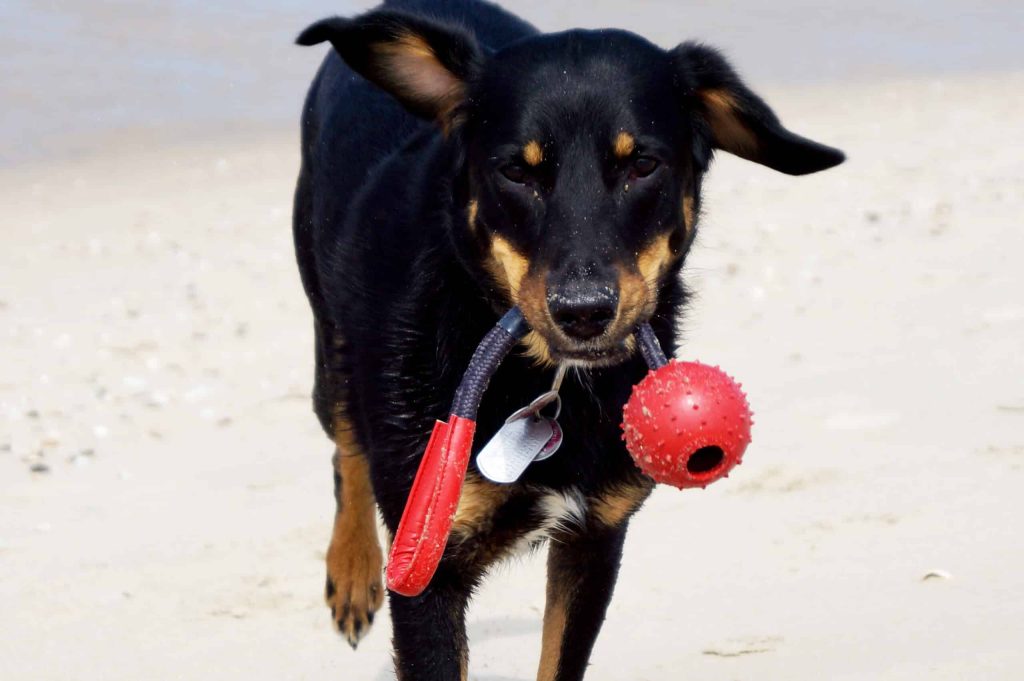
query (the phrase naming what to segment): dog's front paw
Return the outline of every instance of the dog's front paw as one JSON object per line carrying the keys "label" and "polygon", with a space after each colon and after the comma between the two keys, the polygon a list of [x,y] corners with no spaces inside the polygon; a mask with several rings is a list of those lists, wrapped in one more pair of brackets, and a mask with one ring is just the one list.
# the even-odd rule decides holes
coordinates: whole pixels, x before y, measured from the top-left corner
{"label": "dog's front paw", "polygon": [[327,556],[327,573],[325,591],[325,598],[337,629],[354,649],[369,630],[375,614],[383,604],[384,591],[382,581],[383,558],[380,546],[376,541],[332,543]]}

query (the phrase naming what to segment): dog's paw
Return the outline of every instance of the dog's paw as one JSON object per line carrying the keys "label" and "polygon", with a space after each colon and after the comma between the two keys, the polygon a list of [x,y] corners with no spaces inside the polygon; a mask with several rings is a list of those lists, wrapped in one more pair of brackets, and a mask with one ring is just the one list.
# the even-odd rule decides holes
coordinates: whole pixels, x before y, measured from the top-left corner
{"label": "dog's paw", "polygon": [[334,624],[354,650],[373,624],[375,614],[383,604],[384,592],[382,577],[383,558],[380,546],[377,542],[364,541],[331,546],[328,551],[325,596]]}

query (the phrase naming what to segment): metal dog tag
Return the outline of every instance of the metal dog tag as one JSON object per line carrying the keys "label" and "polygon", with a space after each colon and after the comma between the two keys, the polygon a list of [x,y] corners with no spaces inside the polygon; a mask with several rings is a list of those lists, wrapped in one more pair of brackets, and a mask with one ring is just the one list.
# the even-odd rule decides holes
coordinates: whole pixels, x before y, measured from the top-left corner
{"label": "metal dog tag", "polygon": [[[556,419],[561,407],[557,392],[552,391],[539,397],[528,406],[514,413],[477,455],[477,466],[484,476],[494,482],[505,484],[515,482],[532,462],[547,459],[555,453],[562,443],[562,431]],[[556,413],[552,419],[539,414],[540,410],[556,402]]]}

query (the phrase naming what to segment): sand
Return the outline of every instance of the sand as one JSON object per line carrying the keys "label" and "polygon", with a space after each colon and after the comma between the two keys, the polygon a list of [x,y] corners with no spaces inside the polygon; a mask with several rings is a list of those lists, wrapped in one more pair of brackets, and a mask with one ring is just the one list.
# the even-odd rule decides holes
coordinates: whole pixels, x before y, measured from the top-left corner
{"label": "sand", "polygon": [[[620,582],[587,679],[976,680],[1018,680],[1024,675],[1024,542],[1020,539],[1024,470],[1024,245],[1023,72],[764,90],[791,127],[847,149],[850,162],[834,172],[796,180],[732,159],[721,159],[709,179],[703,231],[686,271],[699,296],[688,317],[685,357],[719,363],[743,381],[757,414],[754,442],[742,468],[705,492],[660,489],[632,525]],[[355,653],[332,631],[322,599],[323,561],[332,513],[330,453],[310,409],[312,350],[310,314],[300,289],[290,242],[290,194],[298,161],[295,135],[285,132],[161,148],[127,145],[73,161],[26,163],[0,171],[3,370],[0,374],[0,665],[4,679],[390,679],[388,619],[384,616]],[[503,565],[486,584],[470,613],[471,677],[483,681],[532,680],[539,651],[544,559],[539,554]]]}

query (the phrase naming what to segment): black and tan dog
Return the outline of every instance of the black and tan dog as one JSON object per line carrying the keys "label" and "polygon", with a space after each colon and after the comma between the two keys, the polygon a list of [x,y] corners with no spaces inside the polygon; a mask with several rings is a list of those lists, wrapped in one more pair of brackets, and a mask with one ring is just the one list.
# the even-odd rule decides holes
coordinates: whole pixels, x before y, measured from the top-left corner
{"label": "black and tan dog", "polygon": [[633,352],[631,334],[639,322],[649,319],[665,348],[675,348],[675,322],[687,296],[678,274],[698,226],[702,179],[715,150],[722,150],[796,176],[829,168],[844,160],[841,152],[790,133],[715,50],[689,42],[667,51],[629,32],[606,30],[546,34],[482,0],[397,0],[355,19],[331,18],[312,25],[297,40],[302,45],[333,44],[310,90],[303,115],[302,165],[295,199],[294,232],[302,278],[314,312],[316,344],[315,412],[337,447],[334,460],[337,509],[327,560],[327,600],[337,626],[353,646],[365,635],[382,601],[382,550],[374,527],[378,507],[388,531],[395,532],[433,422],[446,417],[457,384],[478,341],[512,304],[520,306],[533,331],[495,375],[479,412],[476,447],[482,447],[507,416],[550,387],[556,365],[577,367],[562,389],[565,444],[553,458],[533,465],[515,485],[490,484],[471,466],[448,548],[431,586],[419,597],[390,596],[398,677],[404,681],[449,681],[466,678],[468,655],[464,618],[470,596],[492,564],[513,552],[551,537],[539,680],[582,678],[616,581],[627,524],[652,489],[623,448],[619,428],[622,405],[647,368]]}

